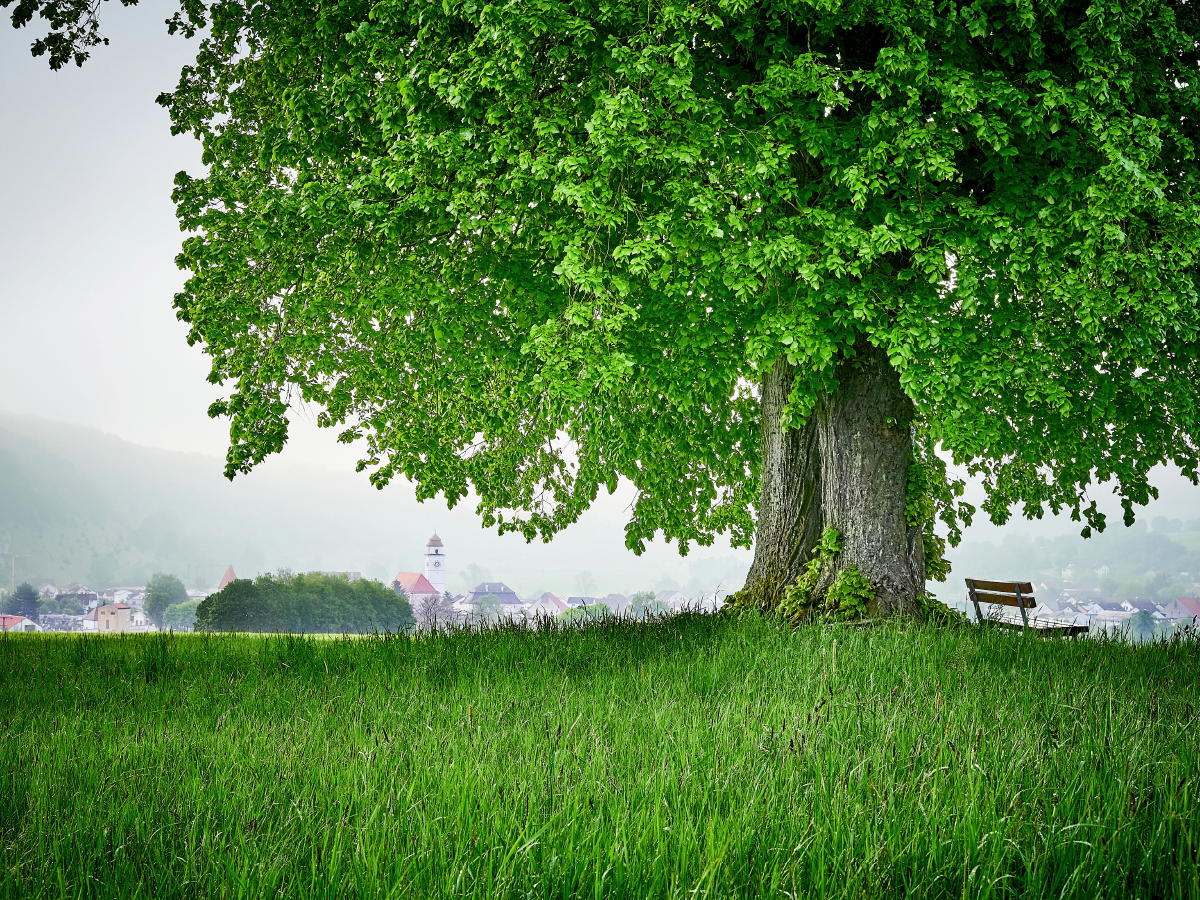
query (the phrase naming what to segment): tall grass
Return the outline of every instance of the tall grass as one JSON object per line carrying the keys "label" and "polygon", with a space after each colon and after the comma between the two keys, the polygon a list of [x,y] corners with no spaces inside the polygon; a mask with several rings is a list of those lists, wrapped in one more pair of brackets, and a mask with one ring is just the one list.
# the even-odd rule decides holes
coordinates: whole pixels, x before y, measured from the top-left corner
{"label": "tall grass", "polygon": [[428,636],[343,640],[215,635],[90,637],[20,635],[0,642],[0,896],[441,897],[1200,897],[1197,712],[1200,659],[1194,645],[1051,640],[976,629],[808,627],[792,632],[767,622],[687,615],[657,624],[611,623],[581,629],[500,629]]}

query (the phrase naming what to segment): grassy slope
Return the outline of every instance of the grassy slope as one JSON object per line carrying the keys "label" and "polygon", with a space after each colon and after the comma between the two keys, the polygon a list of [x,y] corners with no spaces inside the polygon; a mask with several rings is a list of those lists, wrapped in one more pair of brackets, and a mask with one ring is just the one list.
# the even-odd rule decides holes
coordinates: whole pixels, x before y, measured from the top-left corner
{"label": "grassy slope", "polygon": [[1199,761],[1194,715],[1200,656],[1188,645],[1132,647],[1095,641],[1053,642],[968,630],[806,628],[792,634],[767,622],[685,616],[659,625],[610,625],[573,633],[490,632],[429,639],[345,640],[208,636],[90,638],[25,635],[0,640],[0,895],[262,896],[281,888],[293,896],[657,897],[746,896],[1200,896]]}
{"label": "grassy slope", "polygon": [[1191,551],[1200,551],[1200,532],[1183,532],[1179,533],[1174,533],[1170,535],[1171,540],[1181,544]]}

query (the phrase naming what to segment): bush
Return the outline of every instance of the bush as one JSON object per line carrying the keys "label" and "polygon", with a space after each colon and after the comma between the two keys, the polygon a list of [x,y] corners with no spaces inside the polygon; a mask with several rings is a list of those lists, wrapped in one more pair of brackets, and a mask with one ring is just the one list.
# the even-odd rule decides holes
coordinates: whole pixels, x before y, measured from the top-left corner
{"label": "bush", "polygon": [[147,615],[154,624],[160,628],[164,627],[163,616],[168,606],[187,601],[187,591],[182,581],[176,575],[159,572],[153,574],[147,584],[144,607]]}
{"label": "bush", "polygon": [[655,593],[651,591],[638,591],[632,596],[631,603],[626,611],[627,615],[637,618],[654,618],[668,615],[672,613],[671,606],[655,599]]}
{"label": "bush", "polygon": [[560,613],[556,618],[561,621],[568,622],[589,619],[595,619],[611,615],[611,609],[606,603],[597,603],[585,606],[570,608]]}
{"label": "bush", "polygon": [[191,600],[185,602],[171,605],[167,607],[163,615],[163,626],[168,629],[181,631],[190,630],[194,627],[197,617],[197,611],[201,601],[197,600]]}
{"label": "bush", "polygon": [[261,575],[256,580],[238,579],[198,604],[195,630],[223,631],[315,633],[355,633],[407,631],[416,625],[409,601],[382,584],[365,579],[351,582],[345,577],[311,573],[303,575]]}
{"label": "bush", "polygon": [[68,596],[61,599],[48,599],[39,601],[38,606],[39,615],[66,615],[79,616],[84,614],[84,610],[77,597]]}

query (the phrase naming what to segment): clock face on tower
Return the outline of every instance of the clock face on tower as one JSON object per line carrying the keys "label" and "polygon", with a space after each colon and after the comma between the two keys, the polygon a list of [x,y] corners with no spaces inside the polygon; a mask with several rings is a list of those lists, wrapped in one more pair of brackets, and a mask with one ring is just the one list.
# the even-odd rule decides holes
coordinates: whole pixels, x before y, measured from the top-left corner
{"label": "clock face on tower", "polygon": [[433,567],[436,568],[440,567],[440,561],[436,560],[433,563]]}

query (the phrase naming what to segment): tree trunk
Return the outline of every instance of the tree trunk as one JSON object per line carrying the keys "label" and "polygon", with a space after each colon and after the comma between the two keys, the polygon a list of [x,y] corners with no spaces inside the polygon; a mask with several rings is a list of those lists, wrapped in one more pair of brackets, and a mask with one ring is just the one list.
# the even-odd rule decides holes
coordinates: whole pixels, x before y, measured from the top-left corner
{"label": "tree trunk", "polygon": [[917,598],[924,590],[924,553],[920,527],[907,528],[905,515],[907,476],[912,454],[911,427],[914,405],[901,388],[898,375],[884,352],[860,340],[851,356],[838,365],[836,390],[820,398],[816,410],[800,428],[783,428],[780,419],[794,379],[794,368],[781,358],[763,381],[761,400],[761,484],[754,558],[744,590],[750,603],[761,608],[775,608],[786,586],[798,580],[825,527],[834,526],[841,536],[842,551],[823,570],[812,596],[820,601],[841,570],[854,564],[876,591],[867,612],[878,617],[917,610]]}
{"label": "tree trunk", "polygon": [[924,591],[924,551],[920,526],[907,527],[905,513],[908,468],[912,459],[911,425],[915,410],[885,352],[860,339],[853,354],[837,367],[837,390],[821,398],[816,411],[823,525],[838,529],[843,547],[835,562],[824,571],[815,593],[822,595],[839,571],[853,564],[874,588],[876,597],[868,612],[876,616],[917,612],[917,599]]}
{"label": "tree trunk", "polygon": [[774,608],[782,598],[784,588],[798,578],[821,534],[820,489],[820,463],[817,448],[817,428],[813,416],[799,428],[784,428],[781,417],[792,387],[795,368],[781,357],[765,376],[761,389],[761,479],[755,542],[755,556],[745,584],[749,603],[760,608]]}

